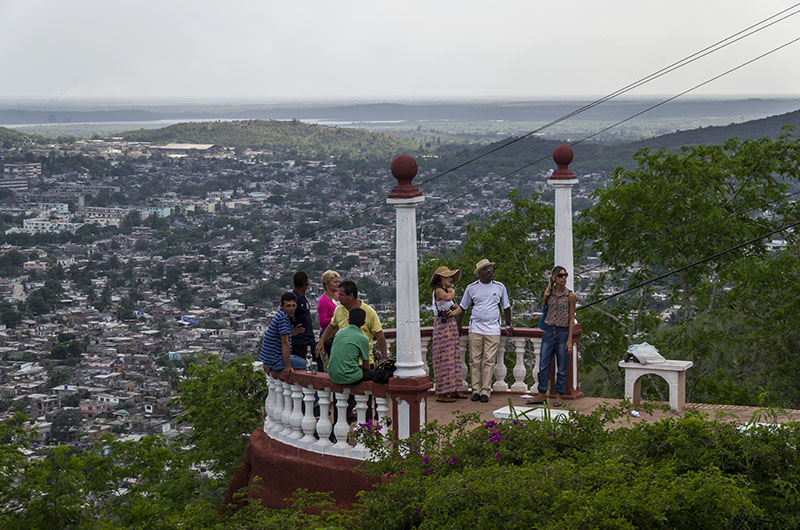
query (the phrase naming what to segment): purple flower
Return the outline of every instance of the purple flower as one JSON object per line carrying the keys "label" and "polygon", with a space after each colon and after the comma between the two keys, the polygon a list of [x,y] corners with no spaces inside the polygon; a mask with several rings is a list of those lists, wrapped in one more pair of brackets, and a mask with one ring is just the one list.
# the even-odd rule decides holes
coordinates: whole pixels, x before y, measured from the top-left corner
{"label": "purple flower", "polygon": [[455,466],[456,465],[457,455],[452,455],[449,462],[451,466]]}
{"label": "purple flower", "polygon": [[413,517],[418,517],[420,514],[421,513],[421,509],[416,507],[413,513]]}
{"label": "purple flower", "polygon": [[428,464],[429,462],[429,458],[428,456],[424,456],[422,460],[423,460],[423,463]]}
{"label": "purple flower", "polygon": [[487,429],[493,428],[494,427],[498,425],[498,424],[496,421],[490,420],[484,424],[484,428]]}
{"label": "purple flower", "polygon": [[426,476],[433,474],[435,472],[433,468],[433,467],[430,467],[422,473]]}
{"label": "purple flower", "polygon": [[501,431],[497,429],[492,429],[489,439],[489,441],[495,443],[499,442],[503,440],[503,438],[501,434]]}
{"label": "purple flower", "polygon": [[502,457],[501,453],[500,452],[496,452],[496,461],[498,461],[499,462]]}

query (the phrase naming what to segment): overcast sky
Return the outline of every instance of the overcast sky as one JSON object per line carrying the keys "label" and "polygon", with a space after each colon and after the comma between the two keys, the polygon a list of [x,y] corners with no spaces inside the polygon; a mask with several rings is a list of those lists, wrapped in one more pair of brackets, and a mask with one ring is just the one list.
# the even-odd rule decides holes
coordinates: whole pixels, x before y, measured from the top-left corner
{"label": "overcast sky", "polygon": [[[751,0],[564,0],[556,3],[539,0],[426,0],[382,1],[158,0],[0,0],[0,98],[171,98],[278,101],[282,100],[520,99],[604,95],[793,5],[795,1]],[[800,36],[800,14],[630,94],[635,95],[674,94]],[[698,91],[696,95],[800,95],[800,41]]]}

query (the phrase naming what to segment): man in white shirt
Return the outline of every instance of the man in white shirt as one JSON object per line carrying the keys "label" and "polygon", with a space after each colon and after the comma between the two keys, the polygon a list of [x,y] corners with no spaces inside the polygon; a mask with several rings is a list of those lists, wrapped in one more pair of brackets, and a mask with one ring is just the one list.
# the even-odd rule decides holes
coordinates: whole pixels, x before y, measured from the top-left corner
{"label": "man in white shirt", "polygon": [[[476,265],[475,272],[479,279],[467,286],[459,306],[465,311],[472,305],[473,307],[470,319],[469,332],[470,367],[472,391],[472,401],[488,402],[491,394],[492,378],[500,342],[501,331],[500,308],[502,307],[506,323],[506,334],[512,337],[513,331],[511,324],[511,308],[507,290],[503,284],[494,280],[494,263],[482,258]],[[459,330],[461,327],[461,315],[458,316]]]}

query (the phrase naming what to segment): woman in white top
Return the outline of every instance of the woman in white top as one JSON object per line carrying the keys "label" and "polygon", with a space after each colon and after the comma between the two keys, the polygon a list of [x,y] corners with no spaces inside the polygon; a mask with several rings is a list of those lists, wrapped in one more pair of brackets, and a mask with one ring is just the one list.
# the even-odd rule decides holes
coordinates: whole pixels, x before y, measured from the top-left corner
{"label": "woman in white top", "polygon": [[454,285],[460,278],[460,270],[453,271],[445,266],[440,266],[434,273],[429,284],[431,289],[434,314],[434,323],[432,347],[434,378],[437,401],[444,402],[452,402],[459,398],[467,398],[467,394],[460,392],[464,379],[461,360],[459,334],[455,316],[461,313],[461,308],[454,303],[455,293]]}

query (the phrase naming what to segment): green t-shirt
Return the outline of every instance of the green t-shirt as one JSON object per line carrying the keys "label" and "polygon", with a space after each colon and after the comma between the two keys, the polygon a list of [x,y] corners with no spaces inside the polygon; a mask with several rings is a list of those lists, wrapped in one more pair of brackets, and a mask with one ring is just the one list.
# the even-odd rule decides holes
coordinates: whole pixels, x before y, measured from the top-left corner
{"label": "green t-shirt", "polygon": [[369,359],[369,344],[367,339],[356,325],[348,325],[347,327],[338,331],[333,340],[328,368],[328,373],[333,383],[340,384],[351,384],[361,380],[363,376],[360,361]]}

